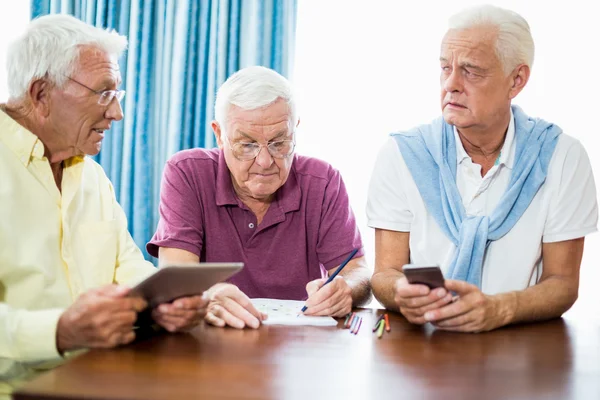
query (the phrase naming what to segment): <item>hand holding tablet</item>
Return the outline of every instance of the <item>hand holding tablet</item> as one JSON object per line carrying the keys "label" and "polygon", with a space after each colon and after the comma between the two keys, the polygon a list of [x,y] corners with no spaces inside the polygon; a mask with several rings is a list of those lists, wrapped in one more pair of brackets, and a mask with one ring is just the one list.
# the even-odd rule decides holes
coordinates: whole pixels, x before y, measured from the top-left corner
{"label": "hand holding tablet", "polygon": [[193,263],[191,264],[169,265],[159,268],[157,272],[147,278],[132,288],[130,295],[134,296],[138,295],[143,298],[148,302],[149,307],[153,308],[161,304],[170,302],[178,298],[197,295],[201,296],[205,290],[217,283],[222,282],[243,268],[243,263]]}

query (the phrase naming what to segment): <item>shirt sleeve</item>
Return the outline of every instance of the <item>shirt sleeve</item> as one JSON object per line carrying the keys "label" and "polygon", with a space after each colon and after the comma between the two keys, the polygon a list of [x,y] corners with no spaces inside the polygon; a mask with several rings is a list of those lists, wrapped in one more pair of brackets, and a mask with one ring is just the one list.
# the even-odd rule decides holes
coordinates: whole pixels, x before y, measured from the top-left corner
{"label": "shirt sleeve", "polygon": [[342,178],[339,171],[332,169],[333,173],[325,189],[318,236],[317,251],[319,260],[327,270],[335,267],[341,264],[344,260],[355,248],[360,248],[354,258],[360,257],[364,255],[360,233],[357,226],[354,214],[349,203],[349,198]]}
{"label": "shirt sleeve", "polygon": [[384,145],[378,155],[370,181],[367,199],[367,223],[370,227],[396,231],[409,232],[414,213],[410,210],[405,191],[405,179],[412,179],[404,162],[395,140],[391,137]]}
{"label": "shirt sleeve", "polygon": [[4,303],[0,303],[0,381],[3,376],[11,375],[11,370],[7,371],[2,368],[2,358],[18,362],[37,362],[54,359],[61,357],[56,348],[56,333],[58,321],[64,309],[51,309],[32,311],[13,308]]}
{"label": "shirt sleeve", "polygon": [[117,221],[118,227],[117,258],[115,268],[115,282],[121,284],[126,284],[132,286],[157,271],[156,266],[145,260],[142,253],[128,231],[128,225],[126,216],[122,208],[116,199],[112,185],[109,182],[112,197],[113,207],[113,212]]}
{"label": "shirt sleeve", "polygon": [[567,150],[564,158],[558,159],[556,163],[551,163],[551,168],[548,172],[548,176],[555,176],[560,180],[552,185],[556,188],[556,192],[551,199],[543,236],[543,243],[564,241],[578,238],[597,231],[598,212],[595,183],[588,155],[580,142],[570,138],[574,141]]}
{"label": "shirt sleeve", "polygon": [[147,245],[147,252],[157,258],[159,247],[167,247],[185,250],[200,256],[203,244],[204,226],[202,206],[197,193],[189,179],[176,163],[168,161],[165,166],[161,184],[159,214],[159,221],[156,233]]}

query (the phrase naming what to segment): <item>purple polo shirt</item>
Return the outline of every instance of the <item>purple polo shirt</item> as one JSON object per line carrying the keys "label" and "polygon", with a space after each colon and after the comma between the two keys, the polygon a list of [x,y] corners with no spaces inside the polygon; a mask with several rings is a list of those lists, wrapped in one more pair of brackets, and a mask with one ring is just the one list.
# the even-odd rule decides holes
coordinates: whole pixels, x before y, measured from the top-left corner
{"label": "purple polo shirt", "polygon": [[277,192],[261,224],[257,226],[256,217],[234,192],[230,174],[221,149],[191,149],[177,153],[167,162],[163,175],[159,210],[160,218],[156,233],[147,245],[148,253],[157,258],[159,246],[183,249],[198,255],[201,262],[244,262],[245,268],[228,280],[252,298],[260,297],[301,300],[306,298],[305,286],[309,281],[326,276],[326,271],[339,265],[354,248],[361,248],[355,257],[363,256],[362,242],[340,173],[322,160],[295,155],[287,181]]}

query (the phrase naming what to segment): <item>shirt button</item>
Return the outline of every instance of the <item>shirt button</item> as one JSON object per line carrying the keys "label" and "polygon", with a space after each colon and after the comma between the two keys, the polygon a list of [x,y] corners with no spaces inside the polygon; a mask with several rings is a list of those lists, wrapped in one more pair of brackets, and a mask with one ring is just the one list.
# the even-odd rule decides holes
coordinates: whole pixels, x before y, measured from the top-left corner
{"label": "shirt button", "polygon": [[253,229],[255,227],[254,223],[249,223],[248,227],[251,229]]}

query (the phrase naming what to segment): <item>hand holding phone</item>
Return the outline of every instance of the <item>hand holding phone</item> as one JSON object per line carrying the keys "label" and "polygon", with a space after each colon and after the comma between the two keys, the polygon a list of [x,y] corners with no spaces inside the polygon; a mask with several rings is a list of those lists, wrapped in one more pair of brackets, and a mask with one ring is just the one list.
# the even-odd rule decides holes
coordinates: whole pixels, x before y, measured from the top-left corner
{"label": "hand holding phone", "polygon": [[427,286],[431,289],[440,287],[444,287],[444,277],[438,265],[425,265],[405,264],[402,269],[405,276],[410,284],[422,284]]}

